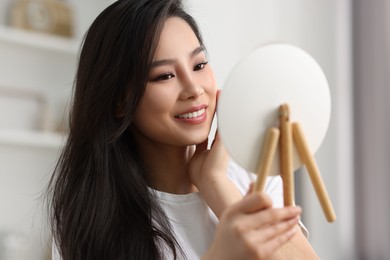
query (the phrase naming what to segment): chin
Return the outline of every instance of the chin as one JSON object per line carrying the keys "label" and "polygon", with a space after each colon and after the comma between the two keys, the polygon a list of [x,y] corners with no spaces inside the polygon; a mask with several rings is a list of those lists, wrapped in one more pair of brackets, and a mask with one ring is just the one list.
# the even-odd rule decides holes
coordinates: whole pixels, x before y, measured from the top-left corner
{"label": "chin", "polygon": [[207,127],[207,129],[202,129],[200,132],[199,130],[197,131],[187,132],[186,136],[183,136],[181,137],[186,139],[185,143],[187,144],[185,145],[196,145],[201,143],[205,141],[209,137],[210,131],[210,127]]}
{"label": "chin", "polygon": [[196,138],[194,138],[190,145],[196,145],[201,143],[205,141],[206,139],[207,141],[208,135],[209,134]]}

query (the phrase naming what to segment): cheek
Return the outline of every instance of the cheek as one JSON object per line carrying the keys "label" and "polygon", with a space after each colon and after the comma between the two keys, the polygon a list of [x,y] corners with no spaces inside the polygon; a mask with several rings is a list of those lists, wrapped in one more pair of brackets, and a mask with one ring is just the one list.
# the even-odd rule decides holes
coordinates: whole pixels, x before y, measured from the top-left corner
{"label": "cheek", "polygon": [[160,86],[155,86],[151,85],[146,87],[145,93],[139,105],[135,114],[134,123],[139,129],[147,130],[143,128],[154,128],[159,127],[159,125],[163,124],[163,121],[170,117],[170,113],[171,113],[174,102],[172,101],[173,93],[167,88]]}
{"label": "cheek", "polygon": [[213,70],[209,67],[206,71],[205,70],[206,76],[203,77],[203,86],[209,90],[207,91],[214,92],[215,92],[217,88],[216,86],[216,82]]}
{"label": "cheek", "polygon": [[174,103],[173,94],[170,90],[170,88],[165,88],[162,86],[147,86],[145,93],[142,100],[140,104],[140,112],[142,111],[146,114],[163,114],[167,113],[171,110]]}
{"label": "cheek", "polygon": [[204,78],[203,76],[203,80],[202,84],[205,90],[208,94],[211,100],[210,99],[210,104],[215,104],[217,92],[217,88],[215,79],[214,74],[211,68],[206,71],[207,74]]}

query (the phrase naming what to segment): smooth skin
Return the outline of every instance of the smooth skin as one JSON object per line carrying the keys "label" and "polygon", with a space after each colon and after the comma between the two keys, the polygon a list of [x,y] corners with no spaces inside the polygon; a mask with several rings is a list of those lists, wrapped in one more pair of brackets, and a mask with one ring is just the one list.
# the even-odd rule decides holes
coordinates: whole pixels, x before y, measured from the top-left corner
{"label": "smooth skin", "polygon": [[[207,60],[207,56],[189,25],[179,18],[168,18],[162,31],[144,96],[137,110],[132,130],[147,168],[149,179],[155,189],[168,193],[183,194],[199,191],[206,202],[220,220],[214,239],[203,259],[319,259],[297,225],[301,211],[300,207],[273,208],[270,198],[263,193],[249,194],[243,198],[235,186],[226,176],[229,158],[217,133],[210,150],[207,149],[209,132],[216,107],[218,93],[213,72]],[[205,108],[202,120],[187,122],[181,118],[186,112]]]}

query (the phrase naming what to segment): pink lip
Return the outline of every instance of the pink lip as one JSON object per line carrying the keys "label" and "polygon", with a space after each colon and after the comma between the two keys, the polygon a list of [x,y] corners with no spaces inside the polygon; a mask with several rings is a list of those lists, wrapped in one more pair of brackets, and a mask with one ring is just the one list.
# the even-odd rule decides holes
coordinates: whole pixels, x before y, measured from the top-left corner
{"label": "pink lip", "polygon": [[190,113],[200,110],[204,108],[206,109],[207,107],[207,105],[203,104],[202,105],[194,106],[187,110],[181,113],[178,114],[181,114]]}
{"label": "pink lip", "polygon": [[206,111],[207,105],[201,104],[203,105],[194,106],[187,110],[181,113],[180,114],[180,115],[188,113],[190,113],[204,109],[206,110],[203,114],[197,117],[193,118],[179,118],[177,114],[175,117],[175,119],[179,120],[187,124],[193,125],[200,124],[206,121],[207,117],[207,109]]}

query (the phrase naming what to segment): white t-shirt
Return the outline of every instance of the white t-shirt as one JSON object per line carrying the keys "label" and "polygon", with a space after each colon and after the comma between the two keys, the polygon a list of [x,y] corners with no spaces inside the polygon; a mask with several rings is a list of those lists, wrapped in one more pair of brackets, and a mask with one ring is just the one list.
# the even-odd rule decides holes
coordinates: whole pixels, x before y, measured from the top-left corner
{"label": "white t-shirt", "polygon": [[[199,192],[182,195],[166,193],[154,190],[155,197],[159,202],[168,217],[177,240],[188,260],[196,259],[200,259],[208,248],[212,241],[218,220],[214,214],[204,201]],[[238,188],[242,195],[246,194],[250,184],[255,181],[256,175],[245,171],[235,163],[231,162],[228,168],[228,177]],[[267,177],[265,188],[265,193],[270,196],[273,202],[273,207],[283,207],[283,190],[282,179],[278,176]],[[53,249],[52,260],[62,260],[53,242]],[[169,249],[164,251],[166,251],[165,259],[172,259]],[[301,229],[307,237],[308,235],[306,228],[300,223]]]}
{"label": "white t-shirt", "polygon": [[[212,241],[218,220],[214,214],[204,201],[200,193],[192,193],[184,195],[172,194],[158,191],[154,191],[156,197],[165,211],[169,219],[178,242],[187,258],[189,260],[201,258],[208,248]],[[228,177],[238,188],[242,195],[246,194],[250,185],[256,178],[255,174],[247,172],[233,162],[230,162],[228,170]],[[278,176],[267,177],[265,188],[265,193],[270,196],[273,202],[273,207],[283,207],[283,190],[282,179]],[[171,253],[167,251],[165,259],[172,259]],[[303,228],[305,235],[307,231]]]}

